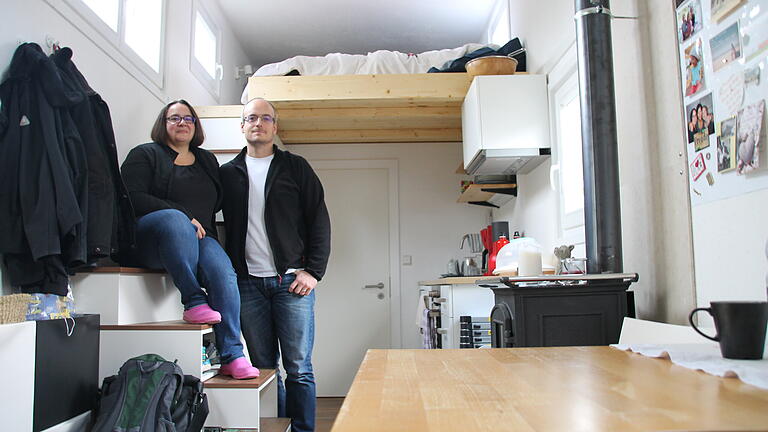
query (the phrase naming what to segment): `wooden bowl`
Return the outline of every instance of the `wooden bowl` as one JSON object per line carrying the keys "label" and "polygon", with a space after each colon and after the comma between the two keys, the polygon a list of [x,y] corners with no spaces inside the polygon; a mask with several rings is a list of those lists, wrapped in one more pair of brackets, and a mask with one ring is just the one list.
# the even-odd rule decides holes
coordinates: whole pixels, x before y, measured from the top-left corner
{"label": "wooden bowl", "polygon": [[467,72],[470,76],[485,75],[500,75],[513,74],[515,73],[518,62],[517,60],[511,57],[503,56],[486,56],[473,59],[466,63],[465,67]]}

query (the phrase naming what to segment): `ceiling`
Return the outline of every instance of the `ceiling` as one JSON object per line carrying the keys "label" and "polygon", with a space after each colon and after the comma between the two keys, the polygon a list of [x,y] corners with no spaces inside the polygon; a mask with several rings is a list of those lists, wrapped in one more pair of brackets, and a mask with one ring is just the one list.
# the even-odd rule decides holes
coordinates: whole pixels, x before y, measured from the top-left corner
{"label": "ceiling", "polygon": [[320,56],[335,52],[354,54],[365,54],[379,49],[417,53],[432,50],[458,47],[468,43],[481,41],[497,0],[273,0],[256,2],[249,0],[218,0],[221,10],[253,65],[259,66],[299,55]]}

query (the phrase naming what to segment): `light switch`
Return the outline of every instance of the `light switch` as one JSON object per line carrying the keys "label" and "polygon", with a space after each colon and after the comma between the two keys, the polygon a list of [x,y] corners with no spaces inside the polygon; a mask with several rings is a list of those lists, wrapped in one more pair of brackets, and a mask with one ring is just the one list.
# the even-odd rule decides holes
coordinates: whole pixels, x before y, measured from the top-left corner
{"label": "light switch", "polygon": [[412,256],[410,255],[403,255],[402,258],[402,265],[406,265],[408,266],[412,265]]}

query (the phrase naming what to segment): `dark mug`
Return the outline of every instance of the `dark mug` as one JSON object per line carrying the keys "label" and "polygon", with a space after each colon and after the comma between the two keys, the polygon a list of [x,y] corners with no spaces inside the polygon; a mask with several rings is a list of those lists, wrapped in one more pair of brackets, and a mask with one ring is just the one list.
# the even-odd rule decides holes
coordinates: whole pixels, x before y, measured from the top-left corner
{"label": "dark mug", "polygon": [[[740,302],[722,301],[720,302],[711,302],[709,308],[696,308],[689,315],[689,321],[694,330],[703,336],[719,343],[721,351],[723,357],[733,359],[762,359],[763,355],[768,317],[768,302]],[[693,321],[693,317],[699,311],[706,311],[713,317],[716,333],[714,337],[707,335],[697,328]]]}

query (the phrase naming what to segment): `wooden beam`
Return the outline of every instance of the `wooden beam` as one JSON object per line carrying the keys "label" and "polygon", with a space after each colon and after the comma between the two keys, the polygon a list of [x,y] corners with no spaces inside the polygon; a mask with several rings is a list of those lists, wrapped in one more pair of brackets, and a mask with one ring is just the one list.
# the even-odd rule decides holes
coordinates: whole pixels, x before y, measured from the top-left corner
{"label": "wooden beam", "polygon": [[297,130],[283,131],[279,133],[280,137],[285,144],[314,144],[337,143],[374,143],[397,142],[461,142],[461,128],[454,129],[389,129],[361,130],[350,129],[340,130]]}

